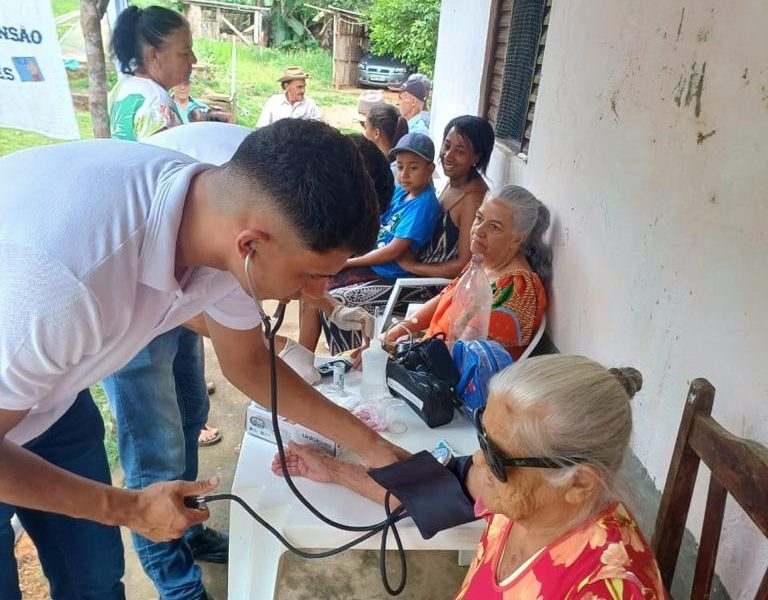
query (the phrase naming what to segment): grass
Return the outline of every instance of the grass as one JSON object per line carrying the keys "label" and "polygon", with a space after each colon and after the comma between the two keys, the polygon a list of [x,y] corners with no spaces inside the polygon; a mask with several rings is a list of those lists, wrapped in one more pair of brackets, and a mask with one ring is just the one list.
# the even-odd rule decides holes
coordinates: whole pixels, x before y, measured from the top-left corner
{"label": "grass", "polygon": [[[266,48],[262,49],[238,45],[236,74],[238,105],[240,109],[237,123],[254,127],[264,103],[271,95],[281,92],[277,80],[286,66],[299,65],[310,75],[307,92],[321,107],[335,105],[357,105],[359,91],[354,90],[347,92],[334,89],[332,83],[332,60],[330,54],[322,50],[293,51],[289,52]],[[228,92],[230,88],[231,43],[203,39],[196,40],[194,48],[199,60],[199,66],[196,70],[192,90],[193,95],[207,91]]]}
{"label": "grass", "polygon": [[[271,49],[259,49],[238,44],[237,73],[238,123],[246,126],[255,127],[262,105],[272,95],[281,91],[277,80],[286,66],[299,65],[311,75],[308,84],[308,93],[322,108],[334,105],[355,106],[358,100],[359,90],[335,90],[332,84],[332,58],[326,51],[312,50],[287,52]],[[200,65],[196,68],[192,89],[193,96],[209,92],[229,93],[230,84],[231,43],[202,39],[195,41],[195,48]],[[35,133],[0,127],[0,156],[29,147],[57,143],[61,141]],[[88,111],[75,111],[82,139],[92,138],[91,121]],[[84,91],[88,89],[88,77],[84,74],[69,80],[71,91]],[[113,86],[116,80],[114,70],[108,65],[108,86]],[[342,129],[344,133],[360,132],[354,129]],[[61,5],[70,0],[58,0]]]}
{"label": "grass", "polygon": [[105,425],[105,432],[104,443],[111,472],[117,465],[119,456],[116,437],[111,424],[111,415],[106,394],[100,384],[96,384],[90,388],[91,394],[100,412]]}
{"label": "grass", "polygon": [[[43,145],[48,145],[62,142],[62,140],[51,138],[38,133],[6,128],[0,128],[0,156],[23,149]],[[76,117],[81,137],[85,139],[92,137],[92,131],[90,113],[77,110]]]}
{"label": "grass", "polygon": [[58,16],[78,10],[80,6],[80,0],[51,0],[54,16]]}

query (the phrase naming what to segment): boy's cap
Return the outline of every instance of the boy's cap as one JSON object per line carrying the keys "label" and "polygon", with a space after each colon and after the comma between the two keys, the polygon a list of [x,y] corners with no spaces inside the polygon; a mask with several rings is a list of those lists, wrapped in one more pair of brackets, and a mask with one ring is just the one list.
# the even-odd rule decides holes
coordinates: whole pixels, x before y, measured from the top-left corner
{"label": "boy's cap", "polygon": [[390,151],[389,156],[390,160],[394,160],[399,152],[406,151],[416,154],[429,162],[433,162],[435,155],[434,145],[431,139],[426,135],[419,133],[408,133],[401,137],[394,148]]}
{"label": "boy's cap", "polygon": [[405,83],[398,87],[388,88],[393,91],[402,92],[407,92],[422,102],[424,102],[429,94],[429,88],[423,80],[419,79],[408,79]]}

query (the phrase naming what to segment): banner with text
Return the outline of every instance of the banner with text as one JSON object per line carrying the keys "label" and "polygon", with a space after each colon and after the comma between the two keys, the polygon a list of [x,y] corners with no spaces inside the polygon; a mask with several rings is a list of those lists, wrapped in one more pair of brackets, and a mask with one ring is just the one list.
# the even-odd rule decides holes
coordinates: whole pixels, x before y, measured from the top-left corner
{"label": "banner with text", "polygon": [[68,81],[58,43],[55,23],[50,0],[0,0],[0,126],[33,131],[60,139],[76,139],[80,138],[69,88]]}

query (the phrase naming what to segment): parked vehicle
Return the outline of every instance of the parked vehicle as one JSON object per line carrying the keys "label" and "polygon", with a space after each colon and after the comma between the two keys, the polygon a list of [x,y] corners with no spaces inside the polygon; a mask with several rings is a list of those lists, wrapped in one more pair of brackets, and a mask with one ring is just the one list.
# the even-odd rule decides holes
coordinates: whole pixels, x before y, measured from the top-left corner
{"label": "parked vehicle", "polygon": [[370,52],[366,52],[361,58],[358,65],[358,83],[362,86],[367,86],[384,87],[401,85],[413,71],[400,61],[389,56],[378,56]]}

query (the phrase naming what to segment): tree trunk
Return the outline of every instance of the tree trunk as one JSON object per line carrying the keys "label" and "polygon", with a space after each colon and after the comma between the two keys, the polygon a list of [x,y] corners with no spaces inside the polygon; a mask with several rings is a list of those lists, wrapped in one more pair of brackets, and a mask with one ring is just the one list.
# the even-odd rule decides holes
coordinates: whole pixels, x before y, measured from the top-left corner
{"label": "tree trunk", "polygon": [[97,0],[80,0],[81,25],[84,37],[89,79],[89,104],[92,121],[94,138],[107,138],[111,136],[107,104],[106,64],[101,31],[101,18],[106,7],[106,2]]}

